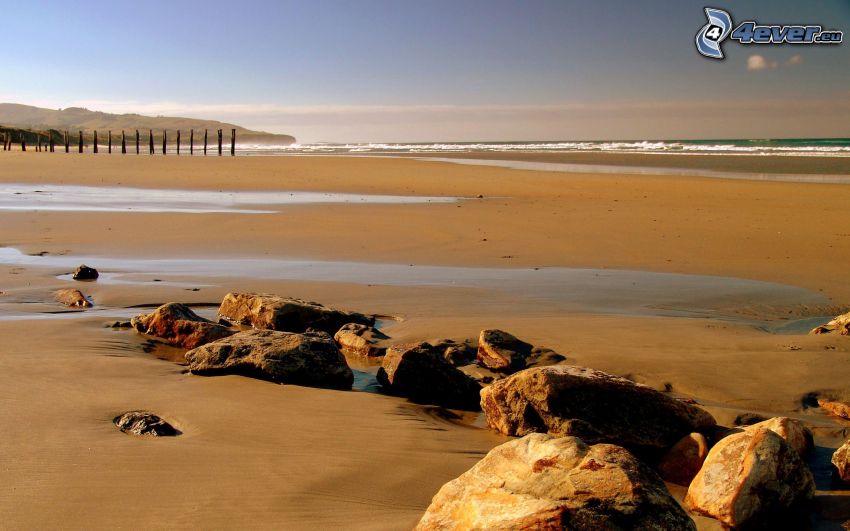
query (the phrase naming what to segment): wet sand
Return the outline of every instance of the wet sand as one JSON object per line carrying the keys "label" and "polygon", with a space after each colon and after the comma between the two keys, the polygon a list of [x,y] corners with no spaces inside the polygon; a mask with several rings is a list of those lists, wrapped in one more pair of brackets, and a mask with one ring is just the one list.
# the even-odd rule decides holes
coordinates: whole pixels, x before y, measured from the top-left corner
{"label": "wet sand", "polygon": [[[850,301],[845,265],[850,262],[850,232],[844,227],[850,186],[738,181],[665,176],[629,176],[535,172],[398,159],[343,157],[193,158],[1,153],[2,182],[211,190],[298,191],[461,197],[460,203],[391,205],[359,204],[289,205],[270,214],[79,212],[0,212],[0,245],[34,253],[105,260],[204,259],[299,259],[405,265],[475,268],[595,268],[722,276],[784,284],[803,300],[767,300],[748,292],[693,316],[614,311],[636,294],[627,282],[603,309],[568,308],[532,291],[524,294],[478,285],[387,283],[365,278],[281,278],[240,268],[235,260],[231,272],[194,276],[188,271],[136,275],[134,283],[77,283],[57,277],[68,270],[64,264],[0,263],[0,387],[4,401],[0,421],[5,437],[0,475],[0,511],[8,527],[209,527],[409,529],[441,485],[468,468],[502,438],[466,422],[446,420],[429,408],[369,392],[344,393],[277,385],[239,377],[204,378],[183,374],[181,365],[158,359],[136,333],[102,327],[138,306],[164,302],[217,303],[228,290],[264,291],[301,297],[349,309],[399,317],[383,328],[396,341],[475,337],[481,328],[498,327],[565,354],[571,362],[618,374],[698,400],[726,425],[741,411],[797,416],[812,425],[823,449],[839,445],[847,426],[801,404],[805,393],[822,390],[850,396],[850,342],[847,338],[770,333],[788,322],[830,314]],[[117,432],[110,420],[123,410],[147,408],[174,422],[184,434],[174,439],[142,440]],[[45,316],[54,288],[77,286],[96,301],[95,310],[58,318]],[[821,492],[819,500],[833,519],[850,518],[843,493]],[[822,451],[816,464],[820,488],[829,484]]]}

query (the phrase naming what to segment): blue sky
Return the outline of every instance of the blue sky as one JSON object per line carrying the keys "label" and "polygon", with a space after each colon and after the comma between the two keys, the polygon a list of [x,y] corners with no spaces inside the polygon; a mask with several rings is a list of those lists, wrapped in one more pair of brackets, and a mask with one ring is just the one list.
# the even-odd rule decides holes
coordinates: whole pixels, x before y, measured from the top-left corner
{"label": "blue sky", "polygon": [[[303,141],[526,140],[530,139],[846,136],[850,115],[850,46],[744,46],[726,42],[726,61],[705,60],[694,51],[694,35],[705,22],[702,1],[585,1],[425,0],[173,2],[142,2],[88,2],[77,9],[66,2],[4,2],[0,24],[6,45],[0,70],[0,100],[57,108],[77,105],[104,111],[195,116],[233,121],[249,127],[294,134]],[[709,5],[729,10],[736,22],[753,19],[765,24],[815,23],[850,32],[850,1],[826,0],[817,1],[713,1]]]}

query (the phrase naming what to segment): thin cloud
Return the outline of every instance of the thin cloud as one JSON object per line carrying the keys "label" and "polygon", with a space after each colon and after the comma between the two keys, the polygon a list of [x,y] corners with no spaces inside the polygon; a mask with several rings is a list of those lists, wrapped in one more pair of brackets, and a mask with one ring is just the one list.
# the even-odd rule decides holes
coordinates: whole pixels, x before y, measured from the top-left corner
{"label": "thin cloud", "polygon": [[747,71],[755,71],[770,70],[778,68],[778,63],[775,61],[768,61],[763,55],[754,54],[749,57],[747,61]]}
{"label": "thin cloud", "polygon": [[792,66],[799,65],[803,63],[803,58],[800,54],[796,54],[794,55],[784,62],[784,66]]}

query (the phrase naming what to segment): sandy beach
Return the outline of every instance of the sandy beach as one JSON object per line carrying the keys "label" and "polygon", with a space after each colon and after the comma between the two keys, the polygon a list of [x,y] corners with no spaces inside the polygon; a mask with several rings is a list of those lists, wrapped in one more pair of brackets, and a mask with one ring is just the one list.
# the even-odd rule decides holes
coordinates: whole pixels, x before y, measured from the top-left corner
{"label": "sandy beach", "polygon": [[[338,193],[456,198],[415,204],[342,203],[261,205],[267,213],[110,212],[0,209],[0,248],[22,253],[0,253],[0,387],[4,404],[0,416],[5,441],[0,450],[0,528],[322,528],[411,529],[442,485],[463,472],[506,438],[484,429],[482,419],[363,390],[343,392],[274,384],[238,376],[192,376],[139,333],[104,326],[170,300],[195,304],[209,318],[227,291],[257,291],[299,297],[350,310],[386,316],[381,329],[398,342],[443,338],[472,339],[484,328],[500,328],[565,355],[570,363],[599,369],[698,401],[726,426],[741,412],[800,418],[814,431],[818,450],[811,462],[819,488],[813,522],[822,528],[850,518],[850,496],[829,484],[829,455],[843,442],[848,425],[804,404],[805,395],[819,391],[850,399],[850,342],[844,337],[806,335],[807,330],[850,307],[850,230],[846,226],[849,185],[735,180],[686,176],[545,172],[388,157],[296,156],[223,158],[78,155],[2,152],[0,185],[115,187],[189,191]],[[847,173],[844,160],[807,157],[762,158],[766,163],[714,155],[697,161],[712,170]],[[173,421],[183,436],[159,440],[133,439],[116,430],[111,419],[127,409],[149,409]],[[95,301],[94,309],[67,314],[51,300],[53,290],[77,286]],[[108,274],[97,282],[77,284],[62,276],[78,258]],[[644,161],[616,157],[604,162],[637,166]],[[601,279],[598,288],[578,289],[589,281],[576,273]],[[718,529],[716,521],[695,518],[702,529]],[[185,260],[179,271],[161,260]],[[361,366],[367,380],[374,367]]]}

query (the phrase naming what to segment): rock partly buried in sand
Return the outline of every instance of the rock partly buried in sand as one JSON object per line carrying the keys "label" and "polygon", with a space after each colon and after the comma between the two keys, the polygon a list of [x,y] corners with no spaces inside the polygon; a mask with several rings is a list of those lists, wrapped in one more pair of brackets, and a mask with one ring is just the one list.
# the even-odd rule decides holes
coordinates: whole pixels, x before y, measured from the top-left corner
{"label": "rock partly buried in sand", "polygon": [[416,402],[439,405],[444,407],[468,410],[479,410],[480,385],[455,367],[444,358],[443,351],[426,342],[407,345],[398,345],[388,348],[377,374],[378,381],[386,391],[392,394],[405,397]]}
{"label": "rock partly buried in sand", "polygon": [[804,458],[812,449],[814,445],[812,432],[799,420],[786,417],[775,417],[756,424],[745,427],[744,430],[755,430],[763,428],[768,429],[781,437],[791,446]]}
{"label": "rock partly buried in sand", "polygon": [[834,333],[836,332],[841,335],[850,335],[850,312],[838,316],[824,325],[819,326],[813,329],[810,333],[813,334],[823,334]]}
{"label": "rock partly buried in sand", "polygon": [[795,515],[814,496],[815,486],[812,474],[800,457],[798,452],[774,432],[766,428],[742,431],[722,439],[711,449],[702,468],[690,485],[684,502],[686,507],[693,512],[717,519],[726,526],[733,527],[761,525],[766,526],[784,524],[794,528],[790,523]]}
{"label": "rock partly buried in sand", "polygon": [[709,450],[709,443],[702,434],[695,432],[684,437],[678,442],[666,453],[657,466],[657,470],[660,476],[666,481],[687,487],[702,467]]}
{"label": "rock partly buried in sand", "polygon": [[707,412],[697,406],[685,403],[649,387],[596,370],[572,366],[559,365],[548,367],[531,368],[495,382],[481,391],[481,406],[486,415],[487,424],[492,428],[507,435],[520,436],[535,432],[548,432],[579,437],[588,442],[607,442],[629,446],[662,449],[669,448],[689,433],[706,431],[716,425],[714,418]]}
{"label": "rock partly buried in sand", "polygon": [[329,308],[318,303],[272,295],[243,293],[227,293],[219,309],[219,315],[233,322],[261,329],[303,333],[310,327],[334,335],[344,324],[353,323],[373,326],[374,318],[358,313]]}
{"label": "rock partly buried in sand", "polygon": [[512,373],[533,366],[551,365],[563,361],[564,357],[549,349],[536,348],[529,344],[504,331],[493,329],[480,331],[477,357],[479,364],[492,370],[508,373]]}
{"label": "rock partly buried in sand", "polygon": [[188,306],[178,303],[167,303],[149,314],[136,316],[131,321],[131,326],[141,333],[161,338],[173,345],[188,349],[192,349],[207,343],[232,335],[235,332],[224,326],[207,320],[194,313]]}
{"label": "rock partly buried in sand", "polygon": [[334,334],[334,339],[343,354],[364,357],[379,357],[384,355],[387,347],[383,342],[391,338],[371,326],[354,323],[347,323]]}
{"label": "rock partly buried in sand", "polygon": [[463,366],[475,363],[477,351],[475,346],[473,346],[472,341],[467,341],[461,342],[450,339],[436,339],[427,341],[437,349],[442,350],[444,358],[450,363],[457,367]]}
{"label": "rock partly buried in sand", "polygon": [[416,527],[417,531],[484,529],[510,530],[519,529],[621,530],[640,529],[675,530],[696,530],[694,523],[670,495],[657,475],[623,448],[605,444],[588,446],[577,438],[532,434],[496,447],[471,469],[442,487]]}
{"label": "rock partly buried in sand", "polygon": [[60,289],[53,294],[56,301],[66,306],[70,307],[91,308],[93,305],[81,291],[76,289],[72,289]]}
{"label": "rock partly buried in sand", "polygon": [[833,467],[833,475],[837,480],[846,484],[850,484],[850,440],[848,440],[839,448],[833,453],[831,460]]}
{"label": "rock partly buried in sand", "polygon": [[187,352],[185,356],[191,373],[202,375],[236,374],[280,383],[314,387],[349,390],[353,382],[353,373],[331,337],[322,331],[302,334],[267,330],[250,330],[216,341]]}
{"label": "rock partly buried in sand", "polygon": [[95,280],[100,276],[97,270],[88,266],[84,264],[78,267],[75,271],[72,276],[73,280]]}
{"label": "rock partly buried in sand", "polygon": [[156,415],[152,413],[144,411],[131,411],[118,416],[112,421],[120,430],[125,433],[142,436],[175,436],[181,433],[171,425]]}
{"label": "rock partly buried in sand", "polygon": [[833,416],[847,420],[850,420],[850,404],[841,401],[818,398],[817,401],[819,407],[823,409],[828,413]]}

